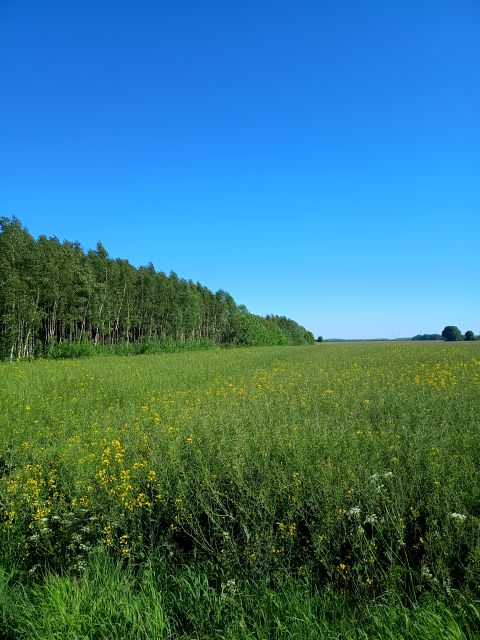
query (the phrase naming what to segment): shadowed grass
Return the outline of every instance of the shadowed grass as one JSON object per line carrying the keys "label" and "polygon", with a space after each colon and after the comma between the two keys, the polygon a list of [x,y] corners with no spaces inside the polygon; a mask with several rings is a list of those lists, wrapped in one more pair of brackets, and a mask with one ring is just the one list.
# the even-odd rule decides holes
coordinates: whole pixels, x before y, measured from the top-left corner
{"label": "shadowed grass", "polygon": [[408,606],[394,599],[360,604],[329,590],[317,591],[307,581],[286,576],[273,588],[261,583],[220,582],[215,589],[208,577],[188,568],[176,568],[174,573],[156,568],[149,564],[137,575],[104,557],[94,557],[81,580],[73,576],[46,575],[40,584],[27,588],[13,585],[5,590],[6,576],[2,575],[1,605],[3,637],[36,640],[161,640],[173,638],[204,638],[238,640],[255,639],[356,640],[474,640],[477,636],[480,619],[473,603],[455,604],[454,612],[443,602],[427,597]]}

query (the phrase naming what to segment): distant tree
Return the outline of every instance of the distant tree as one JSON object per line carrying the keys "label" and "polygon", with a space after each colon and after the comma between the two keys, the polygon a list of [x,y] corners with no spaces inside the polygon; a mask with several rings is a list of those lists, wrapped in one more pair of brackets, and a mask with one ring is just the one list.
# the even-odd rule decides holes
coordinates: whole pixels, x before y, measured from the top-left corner
{"label": "distant tree", "polygon": [[438,334],[419,334],[411,338],[411,340],[418,341],[443,340],[442,335]]}
{"label": "distant tree", "polygon": [[323,342],[324,340],[323,336],[318,336],[317,341],[318,342]]}
{"label": "distant tree", "polygon": [[475,340],[475,336],[473,332],[474,331],[469,330],[467,331],[466,331],[464,339],[467,341],[471,341]]}
{"label": "distant tree", "polygon": [[454,326],[446,326],[443,330],[441,336],[447,341],[459,341],[463,339],[461,332],[458,327]]}

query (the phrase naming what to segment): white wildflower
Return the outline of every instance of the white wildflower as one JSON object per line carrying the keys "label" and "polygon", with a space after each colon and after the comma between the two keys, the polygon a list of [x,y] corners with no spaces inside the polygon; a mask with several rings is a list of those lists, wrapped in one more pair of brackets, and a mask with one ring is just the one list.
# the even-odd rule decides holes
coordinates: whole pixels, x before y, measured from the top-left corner
{"label": "white wildflower", "polygon": [[361,510],[359,506],[356,506],[349,509],[348,514],[349,516],[356,517],[360,515]]}
{"label": "white wildflower", "polygon": [[423,579],[428,579],[426,580],[432,579],[433,575],[427,565],[423,565],[421,571],[421,575]]}
{"label": "white wildflower", "polygon": [[224,598],[231,597],[235,596],[238,592],[236,581],[235,579],[229,579],[226,583],[222,584],[221,591],[221,597]]}
{"label": "white wildflower", "polygon": [[86,561],[82,558],[81,558],[73,565],[73,569],[82,572],[80,571],[84,571],[86,569],[87,565]]}
{"label": "white wildflower", "polygon": [[451,512],[451,517],[459,521],[463,521],[466,520],[466,515],[454,512],[452,514]]}
{"label": "white wildflower", "polygon": [[[381,492],[385,485],[377,483],[379,482],[380,476],[378,473],[375,473],[368,478],[369,482],[373,485],[375,485],[375,489],[379,492]],[[384,477],[386,476],[381,476]]]}
{"label": "white wildflower", "polygon": [[372,524],[373,524],[378,521],[378,517],[376,514],[372,514],[366,517],[368,518],[365,519],[365,523]]}

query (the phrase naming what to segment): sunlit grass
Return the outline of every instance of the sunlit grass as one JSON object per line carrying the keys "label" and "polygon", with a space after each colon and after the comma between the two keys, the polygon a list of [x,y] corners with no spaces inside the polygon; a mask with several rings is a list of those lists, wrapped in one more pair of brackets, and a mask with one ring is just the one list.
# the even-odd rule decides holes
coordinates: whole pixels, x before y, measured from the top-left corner
{"label": "sunlit grass", "polygon": [[[253,637],[264,624],[265,637],[341,637],[327,634],[330,622],[318,610],[318,594],[330,593],[339,612],[346,602],[374,629],[365,609],[368,603],[410,608],[415,624],[437,614],[447,629],[446,615],[459,633],[468,633],[480,592],[480,344],[373,343],[289,348],[268,348],[0,364],[0,445],[1,555],[10,583],[29,585],[36,595],[25,599],[21,626],[45,606],[52,617],[48,589],[71,589],[99,580],[105,561],[117,567],[110,575],[135,593],[129,637],[174,637],[202,630],[198,637],[238,637]],[[155,601],[167,575],[176,576],[171,591],[188,600],[187,593],[202,583],[208,595],[191,596],[183,618],[168,597]],[[134,609],[147,607],[141,598],[148,598],[156,630],[143,635]],[[428,597],[446,603],[454,613],[436,612],[430,599],[425,619],[411,607]],[[33,637],[103,637],[75,630],[71,636],[57,629]],[[296,623],[285,618],[292,597],[298,610],[306,607]],[[300,631],[323,617],[325,627],[315,635]],[[150,576],[147,592],[135,582],[137,575]],[[366,637],[353,624],[343,637]],[[284,626],[272,630],[273,608]],[[264,602],[265,620],[256,609],[255,601]],[[227,602],[234,603],[235,614],[227,615]],[[300,605],[298,589],[306,591],[305,602]],[[375,609],[378,620],[389,617]],[[406,632],[398,637],[419,637]]]}

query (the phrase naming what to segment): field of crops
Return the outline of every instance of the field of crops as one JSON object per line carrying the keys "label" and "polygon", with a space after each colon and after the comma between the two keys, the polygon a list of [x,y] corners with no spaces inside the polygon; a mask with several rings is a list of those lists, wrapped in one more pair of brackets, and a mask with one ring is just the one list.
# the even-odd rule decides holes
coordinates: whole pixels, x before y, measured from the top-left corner
{"label": "field of crops", "polygon": [[480,342],[466,343],[361,343],[247,349],[0,364],[0,637],[40,639],[141,638],[475,638],[480,626]]}

